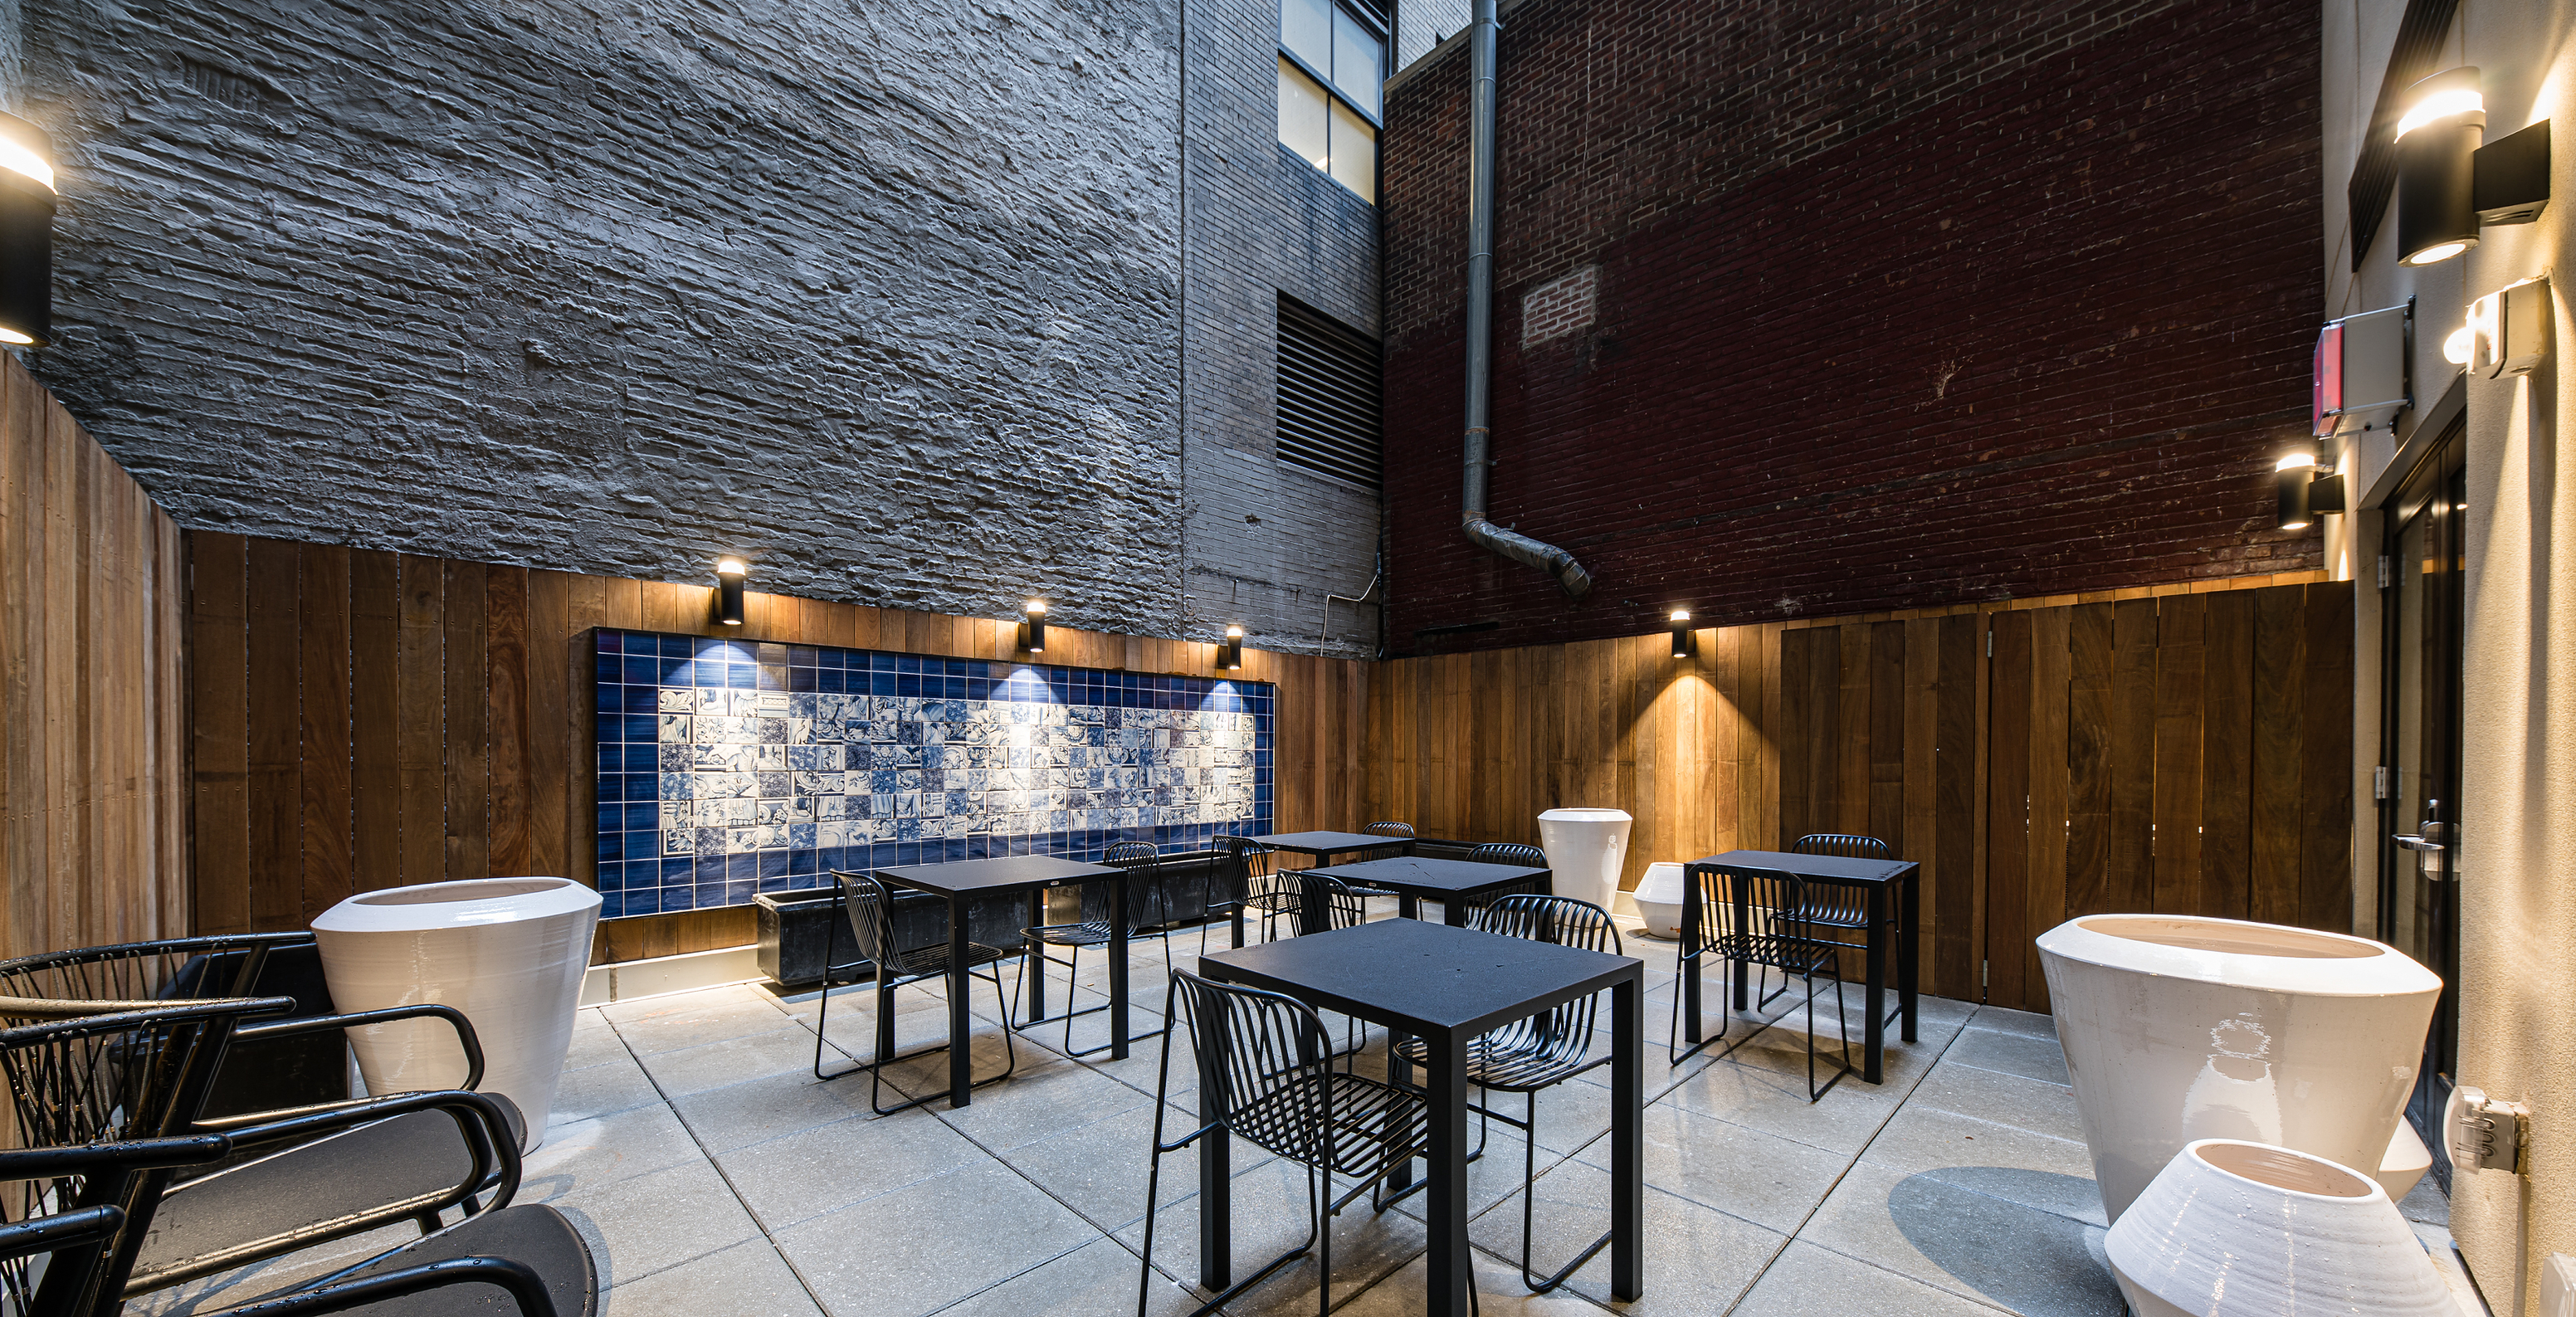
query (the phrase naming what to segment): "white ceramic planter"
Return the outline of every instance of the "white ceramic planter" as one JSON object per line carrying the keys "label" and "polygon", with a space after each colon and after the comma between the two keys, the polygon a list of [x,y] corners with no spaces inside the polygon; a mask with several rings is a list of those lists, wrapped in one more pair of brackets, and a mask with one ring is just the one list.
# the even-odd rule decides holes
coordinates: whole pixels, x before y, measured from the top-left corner
{"label": "white ceramic planter", "polygon": [[2234,1138],[2287,1147],[2346,1165],[2376,1168],[2387,1154],[2418,1064],[2440,979],[2393,947],[2362,938],[2243,921],[2160,915],[2096,915],[2068,921],[2036,940],[2105,1209],[2114,1222],[2185,1144],[2205,1138]]}
{"label": "white ceramic planter", "polygon": [[1632,895],[1648,936],[1664,939],[1677,939],[1683,903],[1683,864],[1676,862],[1655,862],[1648,865]]}
{"label": "white ceramic planter", "polygon": [[1626,848],[1633,820],[1627,812],[1616,809],[1573,808],[1547,810],[1538,816],[1541,844],[1550,865],[1553,894],[1574,897],[1610,909],[1616,896]]}
{"label": "white ceramic planter", "polygon": [[2381,1317],[2454,1317],[2455,1309],[2423,1246],[2382,1189],[2370,1178],[2322,1158],[2257,1143],[2201,1139],[2178,1153],[2109,1231],[2104,1248],[2123,1294],[2140,1317],[2300,1317],[2365,1313]]}
{"label": "white ceramic planter", "polygon": [[[601,898],[594,890],[562,878],[492,878],[397,888],[355,895],[326,911],[313,925],[334,1005],[345,1012],[426,1003],[454,1006],[472,1022],[486,1062],[481,1090],[507,1096],[526,1120],[525,1146],[541,1141],[568,1046]],[[465,1061],[451,1027],[439,1021],[408,1021],[349,1031],[370,1094],[454,1088],[465,1078]]]}

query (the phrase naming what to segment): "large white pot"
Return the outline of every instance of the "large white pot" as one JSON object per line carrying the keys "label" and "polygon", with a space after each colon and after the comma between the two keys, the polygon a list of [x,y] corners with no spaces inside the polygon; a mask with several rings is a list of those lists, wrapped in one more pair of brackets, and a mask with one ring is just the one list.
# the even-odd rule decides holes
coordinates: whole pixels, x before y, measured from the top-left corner
{"label": "large white pot", "polygon": [[1610,910],[1616,896],[1632,822],[1630,814],[1618,809],[1572,808],[1547,810],[1538,816],[1541,844],[1550,865],[1553,894],[1581,899]]}
{"label": "large white pot", "polygon": [[[571,1036],[579,994],[601,901],[598,893],[571,880],[547,877],[466,880],[380,890],[348,898],[323,913],[313,925],[335,1008],[348,1012],[424,1003],[454,1006],[471,1021],[486,1062],[481,1090],[507,1096],[525,1118],[525,1146],[541,1142]],[[454,1088],[466,1077],[466,1062],[450,1025],[429,1019],[350,1030],[352,1045],[370,1094]]]}
{"label": "large white pot", "polygon": [[2257,1143],[2201,1139],[2179,1152],[2107,1234],[2105,1252],[2124,1295],[2139,1317],[2300,1317],[2365,1313],[2386,1317],[2455,1317],[2456,1311],[2423,1246],[2384,1191],[2371,1178],[2322,1158]]}
{"label": "large white pot", "polygon": [[1678,862],[1655,862],[1648,865],[1632,895],[1648,936],[1661,939],[1677,939],[1684,896],[1684,866]]}
{"label": "large white pot", "polygon": [[2386,944],[2356,937],[2243,921],[2163,915],[2094,915],[2065,922],[2036,940],[2105,1209],[2114,1222],[2185,1144],[2208,1137],[2281,1145],[2349,1166],[2377,1168],[2390,1153],[2393,1130],[2412,1087],[2441,980],[2418,963]]}

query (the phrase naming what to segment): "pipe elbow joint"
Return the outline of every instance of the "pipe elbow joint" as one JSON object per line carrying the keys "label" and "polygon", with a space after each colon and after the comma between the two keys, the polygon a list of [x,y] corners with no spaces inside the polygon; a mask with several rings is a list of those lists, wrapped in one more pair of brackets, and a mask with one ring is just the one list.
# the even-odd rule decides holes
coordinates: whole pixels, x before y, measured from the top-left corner
{"label": "pipe elbow joint", "polygon": [[1593,584],[1591,574],[1568,551],[1496,525],[1480,512],[1469,512],[1462,517],[1462,528],[1469,539],[1482,547],[1550,574],[1571,599],[1581,599]]}

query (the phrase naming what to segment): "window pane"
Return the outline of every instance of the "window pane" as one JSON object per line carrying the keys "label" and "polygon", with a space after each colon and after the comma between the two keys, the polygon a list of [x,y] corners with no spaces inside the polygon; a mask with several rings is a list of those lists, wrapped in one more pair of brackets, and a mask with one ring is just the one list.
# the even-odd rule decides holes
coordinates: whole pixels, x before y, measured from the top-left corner
{"label": "window pane", "polygon": [[1332,70],[1333,24],[1334,9],[1331,0],[1281,0],[1281,44],[1307,62],[1312,67],[1329,75]]}
{"label": "window pane", "polygon": [[1333,12],[1333,60],[1330,70],[1335,86],[1346,96],[1372,116],[1381,115],[1382,77],[1382,48],[1377,38],[1347,13],[1337,8]]}
{"label": "window pane", "polygon": [[1336,102],[1331,105],[1332,118],[1330,172],[1333,178],[1373,204],[1377,155],[1374,129],[1345,105]]}
{"label": "window pane", "polygon": [[1319,169],[1328,168],[1327,124],[1328,98],[1324,90],[1283,57],[1279,61],[1279,141]]}

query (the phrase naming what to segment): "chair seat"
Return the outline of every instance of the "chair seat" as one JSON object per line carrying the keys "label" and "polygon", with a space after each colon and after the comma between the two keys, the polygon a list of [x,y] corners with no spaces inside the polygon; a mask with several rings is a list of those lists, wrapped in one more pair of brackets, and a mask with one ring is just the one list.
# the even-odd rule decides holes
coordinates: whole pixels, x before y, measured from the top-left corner
{"label": "chair seat", "polygon": [[1302,898],[1294,893],[1271,892],[1250,894],[1240,903],[1245,910],[1275,913],[1294,913],[1300,911],[1303,905]]}
{"label": "chair seat", "polygon": [[[1597,1063],[1581,1056],[1568,1056],[1555,1049],[1512,1044],[1494,1035],[1484,1035],[1470,1041],[1467,1052],[1467,1083],[1496,1091],[1529,1091],[1552,1086]],[[1406,1038],[1395,1048],[1395,1054],[1415,1066],[1427,1069],[1430,1060],[1427,1045],[1419,1038]]]}
{"label": "chair seat", "polygon": [[1800,910],[1797,915],[1801,921],[1816,926],[1859,929],[1868,927],[1870,922],[1867,910],[1828,905],[1813,905]]}
{"label": "chair seat", "polygon": [[[1021,930],[1023,938],[1038,941],[1048,945],[1074,947],[1089,947],[1105,945],[1113,940],[1113,928],[1106,921],[1095,920],[1078,923],[1027,927]],[[1129,935],[1131,940],[1153,935],[1131,928]]]}
{"label": "chair seat", "polygon": [[[557,1209],[542,1205],[515,1205],[500,1211],[484,1213],[383,1255],[343,1279],[356,1279],[448,1259],[478,1256],[502,1256],[528,1265],[544,1279],[558,1317],[594,1317],[599,1312],[597,1271],[592,1254],[571,1222]],[[518,1310],[514,1301],[498,1287],[478,1284],[452,1286],[344,1310],[365,1317],[458,1317],[462,1314],[514,1317]],[[290,1289],[262,1297],[278,1298],[294,1292]]]}
{"label": "chair seat", "polygon": [[1428,1112],[1420,1096],[1373,1078],[1328,1070],[1238,1109],[1232,1132],[1274,1154],[1300,1161],[1313,1159],[1310,1118],[1316,1102],[1313,1090],[1317,1084],[1330,1084],[1330,1164],[1336,1173],[1355,1176],[1375,1174],[1396,1158],[1424,1154],[1428,1138]]}
{"label": "chair seat", "polygon": [[[898,957],[889,967],[897,977],[906,978],[925,977],[950,972],[949,944],[941,942],[900,952]],[[967,970],[1008,959],[1013,954],[984,944],[970,942],[967,946]]]}
{"label": "chair seat", "polygon": [[[251,1244],[297,1239],[309,1245],[352,1233],[352,1223],[393,1204],[454,1189],[471,1170],[471,1158],[455,1118],[436,1110],[409,1113],[285,1149],[176,1186],[162,1198],[140,1247],[129,1293],[153,1287],[155,1278]],[[491,1096],[516,1123],[517,1110],[496,1093]]]}
{"label": "chair seat", "polygon": [[1832,966],[1839,951],[1860,949],[1844,944],[1762,933],[1728,933],[1714,940],[1712,946],[1723,958],[1782,970],[1789,973],[1802,974]]}

